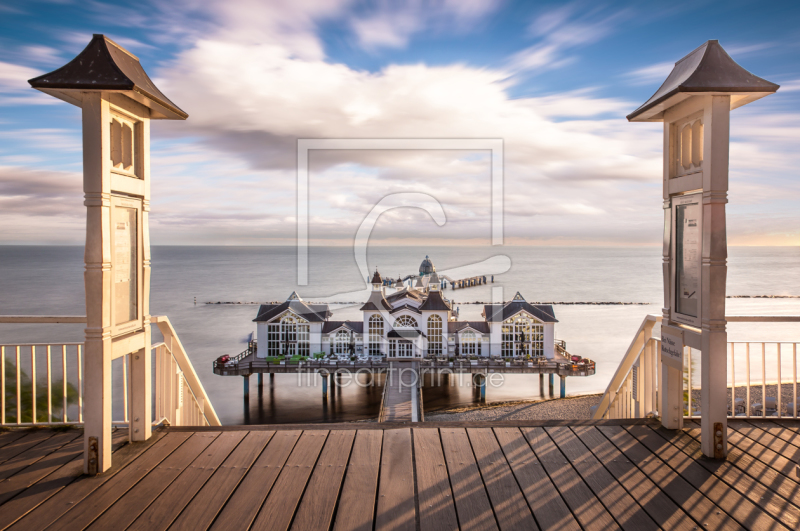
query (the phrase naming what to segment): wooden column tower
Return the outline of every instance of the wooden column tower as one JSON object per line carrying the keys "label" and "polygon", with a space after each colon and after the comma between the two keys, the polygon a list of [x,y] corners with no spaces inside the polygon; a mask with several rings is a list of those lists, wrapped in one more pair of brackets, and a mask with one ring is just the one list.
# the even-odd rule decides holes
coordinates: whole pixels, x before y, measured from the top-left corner
{"label": "wooden column tower", "polygon": [[137,57],[103,35],[95,35],[87,47],[74,59],[59,69],[29,81],[32,87],[82,108],[84,189],[87,212],[85,255],[85,287],[87,326],[85,333],[84,382],[85,472],[93,475],[111,467],[112,389],[111,360],[124,356],[129,356],[130,382],[129,412],[131,441],[143,441],[150,437],[152,421],[151,385],[151,341],[149,303],[150,281],[150,251],[148,218],[150,199],[150,119],[186,119],[188,115],[177,107],[158,90],[142,68]]}
{"label": "wooden column tower", "polygon": [[701,381],[702,449],[705,456],[721,458],[727,456],[727,335],[725,315],[727,260],[726,217],[728,178],[730,111],[776,91],[780,87],[746,71],[730,57],[716,40],[709,40],[678,62],[661,87],[646,103],[627,117],[629,121],[660,121],[664,123],[663,191],[665,222],[663,255],[664,299],[662,330],[662,381],[659,388],[660,400],[659,410],[663,426],[674,429],[682,428],[683,410],[683,346],[701,351]]}

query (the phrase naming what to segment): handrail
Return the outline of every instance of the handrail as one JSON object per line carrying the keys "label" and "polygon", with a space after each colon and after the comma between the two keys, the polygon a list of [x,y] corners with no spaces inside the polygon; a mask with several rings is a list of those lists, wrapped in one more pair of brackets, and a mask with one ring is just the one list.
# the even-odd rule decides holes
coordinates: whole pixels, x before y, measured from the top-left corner
{"label": "handrail", "polygon": [[662,317],[654,314],[648,314],[643,321],[636,333],[630,345],[622,359],[604,394],[593,415],[593,419],[598,420],[604,418],[610,407],[614,397],[619,389],[630,372],[635,362],[643,350],[649,338],[644,337],[646,331],[651,332],[654,325],[662,321]]}
{"label": "handrail", "polygon": [[725,319],[728,322],[800,322],[800,316],[726,316]]}
{"label": "handrail", "polygon": [[192,393],[199,399],[204,400],[204,413],[210,426],[221,426],[221,422],[215,411],[213,406],[201,382],[198,377],[192,364],[188,357],[184,348],[168,317],[166,316],[151,316],[151,323],[156,323],[164,338],[164,343],[168,345],[171,353],[183,374]]}
{"label": "handrail", "polygon": [[[646,399],[645,410],[650,409],[649,400],[654,400],[656,388],[661,392],[661,381],[650,381],[654,375],[652,364],[657,363],[660,339],[646,332],[646,326],[652,327],[661,317],[648,315],[635,335],[630,347],[623,357],[600,402],[593,413],[592,419],[602,419],[609,415],[636,416],[644,416],[639,410],[639,400]],[[761,375],[760,384],[762,399],[766,394],[766,381],[764,377],[766,364],[765,345],[774,343],[777,347],[777,382],[778,386],[777,401],[777,416],[782,417],[782,391],[780,386],[786,384],[781,377],[781,347],[786,344],[792,345],[792,378],[788,383],[793,383],[793,396],[797,397],[797,341],[728,341],[731,369],[729,387],[731,394],[728,417],[739,416],[751,418],[750,392],[751,388],[749,350],[751,344],[761,345]],[[736,388],[735,353],[733,349],[736,344],[746,344],[747,352],[745,358],[747,380],[745,385],[747,397],[743,404],[737,403],[733,392]],[[800,316],[734,315],[725,317],[727,322],[750,323],[800,323]],[[687,345],[687,373],[688,385],[682,385],[684,396],[685,418],[696,418],[693,408],[692,351]],[[638,374],[634,369],[637,363],[645,363],[645,375],[650,378],[642,379],[640,365]],[[656,350],[643,355],[651,342],[655,343]],[[795,410],[787,416],[797,418],[798,414],[796,402],[794,405]],[[766,416],[766,407],[762,407],[757,417]],[[653,402],[654,409],[659,409]],[[649,410],[643,414],[651,414]]]}
{"label": "handrail", "polygon": [[0,315],[0,324],[86,324],[87,320],[87,316],[42,316],[20,315]]}

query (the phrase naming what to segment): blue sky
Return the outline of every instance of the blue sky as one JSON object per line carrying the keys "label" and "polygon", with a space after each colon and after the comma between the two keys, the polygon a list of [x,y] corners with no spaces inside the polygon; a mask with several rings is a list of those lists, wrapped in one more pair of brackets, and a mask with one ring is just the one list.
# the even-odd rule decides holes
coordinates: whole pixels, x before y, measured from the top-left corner
{"label": "blue sky", "polygon": [[[152,239],[155,244],[292,244],[295,233],[294,149],[298,138],[503,138],[505,143],[505,225],[508,244],[656,245],[660,244],[660,124],[628,124],[623,117],[653,94],[676,61],[709,38],[717,39],[744,68],[782,86],[779,93],[733,112],[728,240],[735,245],[800,245],[799,185],[800,3],[785,1],[670,2],[489,2],[485,0],[384,2],[322,0],[179,2],[0,2],[0,243],[82,243],[80,110],[28,88],[26,79],[64,65],[88,43],[92,33],[104,33],[137,55],[161,89],[191,116],[186,122],[154,123]],[[311,239],[318,244],[348,244],[365,213],[385,194],[402,191],[425,191],[441,201],[449,221],[441,228],[417,211],[399,210],[384,215],[373,234],[373,243],[486,244],[489,240],[489,160],[484,152],[316,152],[311,159]]]}

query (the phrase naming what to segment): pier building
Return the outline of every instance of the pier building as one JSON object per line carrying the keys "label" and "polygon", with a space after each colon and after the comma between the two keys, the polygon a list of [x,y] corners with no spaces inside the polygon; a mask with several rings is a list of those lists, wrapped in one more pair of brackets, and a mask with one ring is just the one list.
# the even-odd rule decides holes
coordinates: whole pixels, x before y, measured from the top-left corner
{"label": "pier building", "polygon": [[442,292],[437,272],[426,256],[419,280],[427,280],[424,286],[398,288],[390,294],[377,268],[371,280],[372,289],[369,299],[360,307],[362,321],[332,321],[329,305],[307,303],[294,291],[284,303],[260,305],[255,321],[257,325],[257,358],[308,356],[315,354],[336,355],[343,359],[355,356],[363,359],[379,357],[397,358],[452,357],[484,357],[566,359],[564,355],[557,353],[555,334],[556,317],[552,305],[531,304],[518,292],[510,302],[484,305],[481,321],[460,321],[453,304]]}

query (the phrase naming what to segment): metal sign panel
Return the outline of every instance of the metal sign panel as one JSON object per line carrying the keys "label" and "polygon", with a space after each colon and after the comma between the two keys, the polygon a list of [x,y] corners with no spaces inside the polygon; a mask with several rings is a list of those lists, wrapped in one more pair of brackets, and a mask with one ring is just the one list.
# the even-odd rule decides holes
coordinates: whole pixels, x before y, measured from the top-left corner
{"label": "metal sign panel", "polygon": [[673,237],[671,243],[672,266],[671,283],[671,321],[700,328],[702,318],[701,313],[702,223],[702,193],[694,193],[672,198],[672,231]]}

